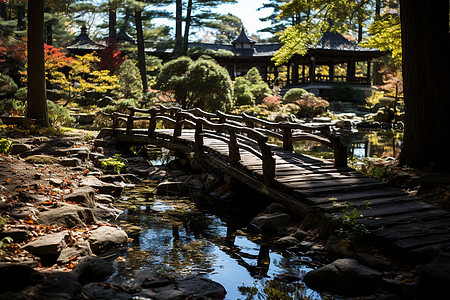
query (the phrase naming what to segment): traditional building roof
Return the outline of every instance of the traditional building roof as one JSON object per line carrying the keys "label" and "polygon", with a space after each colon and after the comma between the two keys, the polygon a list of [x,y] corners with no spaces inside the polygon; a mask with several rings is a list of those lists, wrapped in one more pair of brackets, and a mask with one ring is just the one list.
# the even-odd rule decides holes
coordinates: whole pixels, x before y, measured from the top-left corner
{"label": "traditional building roof", "polygon": [[84,25],[81,29],[81,33],[80,34],[75,40],[72,44],[67,47],[66,48],[70,51],[75,53],[76,52],[85,52],[100,51],[106,48],[106,46],[95,42],[91,40],[87,34],[87,29]]}
{"label": "traditional building roof", "polygon": [[256,41],[255,41],[251,39],[246,35],[244,27],[242,27],[240,35],[233,41],[232,42],[233,45],[238,44],[248,43],[252,44],[256,44]]}
{"label": "traditional building roof", "polygon": [[119,43],[129,42],[133,44],[135,43],[135,40],[127,33],[126,33],[124,29],[120,29],[116,36],[116,42]]}

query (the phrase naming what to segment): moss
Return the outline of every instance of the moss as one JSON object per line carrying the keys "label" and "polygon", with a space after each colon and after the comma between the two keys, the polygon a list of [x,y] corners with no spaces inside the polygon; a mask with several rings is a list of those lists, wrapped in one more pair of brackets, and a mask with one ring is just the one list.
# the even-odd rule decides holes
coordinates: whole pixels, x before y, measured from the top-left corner
{"label": "moss", "polygon": [[52,157],[54,156],[42,155],[33,155],[28,157],[27,158],[26,156],[25,161],[29,163],[42,164],[54,164],[58,162],[58,158]]}

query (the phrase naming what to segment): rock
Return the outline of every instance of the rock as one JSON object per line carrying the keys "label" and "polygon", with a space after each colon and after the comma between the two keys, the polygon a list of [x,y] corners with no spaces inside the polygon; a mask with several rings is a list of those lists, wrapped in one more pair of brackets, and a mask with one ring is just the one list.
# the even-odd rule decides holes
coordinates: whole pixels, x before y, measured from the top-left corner
{"label": "rock", "polygon": [[270,234],[275,234],[279,232],[284,230],[292,221],[290,215],[283,213],[278,214],[274,214],[259,216],[255,217],[250,223],[260,229],[263,233]]}
{"label": "rock", "polygon": [[191,299],[223,299],[226,294],[225,288],[220,284],[209,279],[196,276],[188,276],[190,277],[175,279],[172,283],[160,287],[143,290],[134,296],[141,297],[145,297],[150,299],[159,300]]}
{"label": "rock", "polygon": [[350,245],[349,243],[335,236],[330,236],[330,237],[324,249],[327,253],[340,257],[348,256],[349,255],[349,251]]}
{"label": "rock", "polygon": [[129,157],[131,158],[127,158],[127,164],[130,171],[130,172],[135,173],[139,175],[147,175],[151,169],[152,168],[152,164],[147,160],[142,157]]}
{"label": "rock", "polygon": [[448,293],[447,289],[450,285],[450,253],[441,252],[432,262],[426,265],[422,268],[420,273],[419,278],[417,285],[417,290],[416,299],[438,299],[442,298],[442,295],[446,295]]}
{"label": "rock", "polygon": [[36,256],[59,255],[62,250],[66,245],[70,238],[69,232],[67,231],[57,233],[44,235],[33,241],[23,246],[24,249]]}
{"label": "rock", "polygon": [[38,216],[38,220],[40,224],[49,225],[58,225],[69,228],[79,227],[84,227],[87,225],[95,223],[95,219],[93,213],[91,209],[69,204],[63,204],[61,207],[55,208],[45,212],[41,212]]}
{"label": "rock", "polygon": [[62,250],[58,258],[57,259],[57,263],[61,264],[65,264],[69,262],[71,258],[76,257],[76,258],[88,256],[93,255],[90,245],[87,241],[81,241],[79,242],[73,246],[67,247]]}
{"label": "rock", "polygon": [[121,245],[127,242],[128,238],[127,234],[122,230],[118,228],[114,227],[106,226],[102,226],[92,231],[90,236],[88,240],[90,244],[92,251],[96,254],[100,253],[105,250],[112,247]]}
{"label": "rock", "polygon": [[88,283],[104,281],[105,280],[114,273],[115,270],[112,264],[96,256],[88,256],[83,258],[73,270],[72,273],[77,277],[79,282],[84,285]]}
{"label": "rock", "polygon": [[106,206],[108,205],[97,204],[93,211],[95,217],[102,220],[112,220],[116,219],[119,215],[123,213],[123,211],[119,209],[112,207]]}
{"label": "rock", "polygon": [[278,249],[286,249],[290,247],[296,246],[299,242],[295,237],[290,236],[286,236],[279,239],[274,243],[274,247]]}
{"label": "rock", "polygon": [[12,209],[9,213],[9,215],[17,219],[21,219],[26,218],[30,216],[35,215],[38,211],[36,208],[28,206],[22,206],[20,207],[16,207]]}
{"label": "rock", "polygon": [[272,203],[265,209],[264,213],[268,214],[279,213],[285,213],[288,211],[286,207],[283,205],[279,203],[274,203],[276,202]]}
{"label": "rock", "polygon": [[95,202],[97,202],[105,204],[110,204],[114,202],[115,198],[113,196],[105,194],[96,194],[94,197]]}
{"label": "rock", "polygon": [[376,257],[375,254],[365,253],[358,253],[357,256],[357,260],[362,264],[366,265],[370,267],[378,270],[386,268],[390,266],[391,262],[386,258],[384,258]]}
{"label": "rock", "polygon": [[10,146],[9,153],[11,155],[16,155],[22,153],[26,151],[31,150],[31,146],[26,144],[20,144],[14,143]]}
{"label": "rock", "polygon": [[72,273],[68,272],[53,272],[46,275],[44,280],[40,282],[39,286],[38,295],[40,300],[67,299],[79,299],[80,295],[82,291],[82,286],[78,282],[76,278]]}
{"label": "rock", "polygon": [[329,292],[336,293],[340,295],[351,296],[370,295],[381,283],[381,273],[358,263],[355,259],[339,259],[328,265],[311,271],[306,274],[304,278],[304,281],[307,286],[319,292]]}
{"label": "rock", "polygon": [[82,204],[88,207],[94,207],[95,203],[94,198],[95,192],[93,188],[89,186],[85,186],[75,190],[71,193],[63,196],[63,200],[67,202],[71,202],[79,204]]}
{"label": "rock", "polygon": [[72,167],[80,166],[82,163],[80,159],[79,158],[71,157],[67,157],[69,158],[65,158],[59,161],[59,164],[63,166]]}
{"label": "rock", "polygon": [[149,179],[157,181],[160,181],[167,177],[167,169],[164,167],[156,166],[155,169],[151,170],[148,174]]}
{"label": "rock", "polygon": [[302,241],[303,240],[310,235],[309,234],[309,233],[303,230],[299,229],[298,229],[290,236],[292,236],[298,240],[298,241]]}
{"label": "rock", "polygon": [[102,181],[107,183],[122,182],[128,183],[129,181],[123,176],[119,174],[115,175],[104,175],[98,178]]}
{"label": "rock", "polygon": [[173,179],[171,180],[165,180],[159,184],[156,190],[156,194],[159,195],[182,196],[190,195],[189,194],[188,183],[185,181],[173,181]]}
{"label": "rock", "polygon": [[[43,276],[32,268],[26,265],[18,264],[0,263],[0,293],[9,291],[14,292],[19,291],[28,286],[37,284],[38,282]],[[14,299],[13,297],[9,299]]]}
{"label": "rock", "polygon": [[102,283],[89,283],[83,287],[83,292],[89,299],[102,300],[128,300],[132,299],[132,295],[118,288],[115,288],[109,285]]}
{"label": "rock", "polygon": [[27,230],[15,228],[11,228],[11,229],[0,232],[0,240],[4,238],[4,237],[8,237],[12,238],[14,243],[20,243],[28,240],[33,237],[32,236],[31,232]]}
{"label": "rock", "polygon": [[29,163],[40,164],[53,164],[58,163],[58,159],[55,157],[47,155],[32,155],[25,158],[25,161]]}
{"label": "rock", "polygon": [[99,193],[104,194],[110,194],[114,196],[120,196],[121,193],[123,188],[120,186],[113,184],[103,182],[97,178],[93,176],[86,176],[88,177],[82,179],[80,183],[81,186],[89,186],[97,190],[98,190]]}
{"label": "rock", "polygon": [[50,184],[55,187],[58,187],[63,185],[64,181],[60,179],[56,178],[50,178],[49,181]]}

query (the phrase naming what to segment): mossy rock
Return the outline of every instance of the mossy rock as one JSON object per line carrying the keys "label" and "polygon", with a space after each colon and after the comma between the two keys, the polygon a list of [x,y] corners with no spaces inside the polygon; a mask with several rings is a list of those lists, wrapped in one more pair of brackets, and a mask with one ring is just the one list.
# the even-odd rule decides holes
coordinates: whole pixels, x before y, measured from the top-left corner
{"label": "mossy rock", "polygon": [[29,163],[44,164],[53,164],[58,163],[58,158],[52,156],[44,155],[33,155],[28,157],[27,158],[26,156],[25,161]]}

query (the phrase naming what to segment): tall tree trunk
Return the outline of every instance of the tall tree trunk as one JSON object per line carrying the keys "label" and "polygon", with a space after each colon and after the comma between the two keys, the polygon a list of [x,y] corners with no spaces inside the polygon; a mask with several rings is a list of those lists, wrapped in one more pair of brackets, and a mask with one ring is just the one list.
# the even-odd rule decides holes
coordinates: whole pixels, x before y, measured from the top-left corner
{"label": "tall tree trunk", "polygon": [[[373,63],[373,77],[372,75],[374,85],[381,85],[383,84],[382,75],[380,72],[382,64],[378,61],[376,59]],[[376,0],[375,3],[375,20],[376,20],[380,19],[381,15],[381,0]]]}
{"label": "tall tree trunk", "polygon": [[25,17],[25,5],[21,3],[17,4],[16,8],[17,26],[19,30],[25,30],[26,26]]}
{"label": "tall tree trunk", "polygon": [[[45,27],[45,40],[47,45],[53,45],[53,38],[52,33],[53,35],[52,26],[52,21],[51,19],[44,23]],[[51,11],[50,7],[46,6],[44,10],[44,13],[50,13]]]}
{"label": "tall tree trunk", "polygon": [[7,20],[7,4],[5,2],[1,1],[0,2],[0,16],[3,20]]}
{"label": "tall tree trunk", "polygon": [[142,12],[139,8],[135,8],[135,19],[137,35],[138,57],[138,65],[140,72],[142,83],[143,88],[143,92],[146,93],[148,90],[147,77],[146,70],[145,55],[144,42],[143,33],[142,22],[142,18],[141,14]]}
{"label": "tall tree trunk", "polygon": [[116,45],[116,7],[113,7],[110,2],[109,13],[109,33],[108,44],[114,46]]}
{"label": "tall tree trunk", "polygon": [[419,168],[428,166],[446,169],[450,169],[450,160],[448,156],[448,138],[450,131],[450,122],[448,122],[449,103],[448,98],[448,85],[450,81],[448,52],[450,53],[448,36],[449,28],[448,20],[449,5],[448,1],[424,1],[400,0],[400,12],[402,36],[403,68],[405,107],[405,128],[404,141],[400,158],[401,164]]}
{"label": "tall tree trunk", "polygon": [[361,20],[359,20],[358,23],[358,42],[359,44],[362,40],[363,36],[363,25]]}
{"label": "tall tree trunk", "polygon": [[27,67],[28,76],[27,117],[37,119],[40,125],[48,127],[49,123],[46,99],[45,72],[44,61],[44,4],[45,0],[34,0],[28,2],[28,40],[27,44],[28,56],[28,69]]}
{"label": "tall tree trunk", "polygon": [[189,0],[188,3],[186,15],[185,26],[184,36],[183,43],[183,55],[187,55],[188,50],[189,36],[191,21],[192,8],[192,4],[193,0]]}
{"label": "tall tree trunk", "polygon": [[182,32],[182,0],[176,0],[176,16],[175,37],[175,46],[174,53],[179,56],[182,52],[183,43]]}

